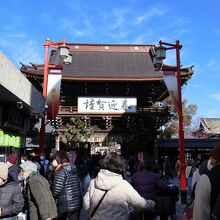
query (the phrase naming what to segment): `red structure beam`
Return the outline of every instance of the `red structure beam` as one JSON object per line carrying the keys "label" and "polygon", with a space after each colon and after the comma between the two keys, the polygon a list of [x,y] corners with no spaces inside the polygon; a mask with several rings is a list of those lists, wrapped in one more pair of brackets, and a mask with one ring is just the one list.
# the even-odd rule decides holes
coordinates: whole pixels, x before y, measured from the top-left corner
{"label": "red structure beam", "polygon": [[[50,65],[49,62],[49,48],[52,47],[56,47],[60,45],[66,45],[66,40],[64,40],[56,42],[52,42],[47,38],[44,44],[43,45],[45,49],[44,69],[43,87],[43,95],[46,99],[47,95],[47,91],[48,79],[48,74],[49,68],[63,68],[59,65]],[[40,137],[39,146],[39,150],[40,152],[44,152],[45,150],[45,118],[46,112],[44,112],[44,116],[41,120]]]}
{"label": "red structure beam", "polygon": [[168,50],[175,49],[176,51],[176,66],[177,74],[178,94],[178,101],[177,105],[175,105],[177,108],[178,115],[179,121],[179,146],[180,166],[180,179],[181,197],[181,202],[182,204],[186,204],[187,200],[187,185],[185,169],[186,170],[185,156],[184,137],[183,123],[182,106],[182,99],[181,84],[182,86],[181,79],[181,73],[180,54],[180,50],[182,47],[182,45],[180,45],[178,39],[175,44],[168,43],[161,41],[159,43],[162,47],[162,45],[169,46],[165,49]]}

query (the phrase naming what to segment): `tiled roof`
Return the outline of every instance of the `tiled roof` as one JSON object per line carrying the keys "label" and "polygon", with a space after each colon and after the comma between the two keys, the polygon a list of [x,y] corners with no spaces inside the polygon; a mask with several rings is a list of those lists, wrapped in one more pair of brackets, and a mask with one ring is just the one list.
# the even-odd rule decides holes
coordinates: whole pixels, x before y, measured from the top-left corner
{"label": "tiled roof", "polygon": [[220,118],[202,118],[200,124],[200,129],[204,132],[202,133],[216,134],[220,134]]}
{"label": "tiled roof", "polygon": [[[219,142],[220,142],[220,139],[185,139],[184,144],[184,145],[186,149],[197,148],[209,149],[213,148],[216,143]],[[179,146],[179,144],[178,139],[158,139],[156,143],[156,146],[159,148],[178,148]]]}
{"label": "tiled roof", "polygon": [[156,72],[153,65],[152,61],[148,52],[143,53],[133,52],[113,52],[91,51],[83,51],[79,52],[75,51],[71,52],[72,56],[72,63],[69,65],[64,65],[63,71],[63,75],[67,77],[72,77],[70,76],[79,77],[86,77],[90,78],[97,77],[112,77],[110,78],[119,77],[135,77],[133,78],[140,77],[159,77],[161,76],[160,72]]}
{"label": "tiled roof", "polygon": [[[83,79],[90,80],[88,79],[107,80],[105,79],[114,80],[151,80],[162,80],[163,76],[163,71],[155,71],[155,70],[150,54],[150,49],[153,45],[134,45],[100,44],[75,44],[67,44],[70,48],[70,52],[72,56],[72,63],[67,65],[63,65],[63,69],[62,74],[63,79],[74,79],[78,80]],[[43,75],[43,65],[36,65],[29,67],[24,64],[20,70],[24,73],[35,75]],[[193,74],[192,68],[182,68],[181,71],[181,75],[187,77]],[[51,63],[53,63],[54,53],[51,57]]]}

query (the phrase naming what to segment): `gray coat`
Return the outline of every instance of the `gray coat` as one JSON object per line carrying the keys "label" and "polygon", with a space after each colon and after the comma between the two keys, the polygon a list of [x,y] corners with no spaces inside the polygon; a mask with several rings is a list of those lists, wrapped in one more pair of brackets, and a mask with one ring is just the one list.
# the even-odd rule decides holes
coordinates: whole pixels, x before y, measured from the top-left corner
{"label": "gray coat", "polygon": [[9,182],[4,185],[0,187],[0,206],[4,215],[1,217],[6,217],[15,216],[21,211],[24,205],[24,201],[23,196],[19,187],[15,182]]}
{"label": "gray coat", "polygon": [[55,201],[50,190],[50,186],[47,180],[42,176],[38,174],[35,174],[28,179],[27,186],[28,204],[30,213],[30,219],[33,220],[44,220],[48,218],[54,219],[57,215],[57,210],[56,206]]}

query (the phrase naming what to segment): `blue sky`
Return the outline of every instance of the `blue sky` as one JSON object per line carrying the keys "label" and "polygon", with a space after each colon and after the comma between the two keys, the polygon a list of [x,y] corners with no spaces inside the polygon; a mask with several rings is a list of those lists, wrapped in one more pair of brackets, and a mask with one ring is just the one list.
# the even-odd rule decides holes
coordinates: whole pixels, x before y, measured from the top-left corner
{"label": "blue sky", "polygon": [[[157,43],[162,40],[173,43],[178,39],[183,46],[181,53],[181,65],[186,66],[195,65],[194,70],[195,72],[193,77],[183,89],[183,97],[188,99],[190,103],[198,104],[198,108],[197,117],[220,117],[220,71],[217,65],[220,61],[220,11],[220,0],[201,1],[191,0],[180,1],[168,0],[110,0],[106,1],[96,0],[64,0],[60,1],[56,0],[49,0],[45,1],[41,0],[6,0],[1,2],[0,13],[0,49],[20,68],[19,61],[26,63],[42,63],[44,54],[43,43],[48,35],[54,41],[65,39],[69,42],[100,43],[137,43],[152,44]],[[175,53],[169,52],[166,62],[166,64],[175,64]]]}

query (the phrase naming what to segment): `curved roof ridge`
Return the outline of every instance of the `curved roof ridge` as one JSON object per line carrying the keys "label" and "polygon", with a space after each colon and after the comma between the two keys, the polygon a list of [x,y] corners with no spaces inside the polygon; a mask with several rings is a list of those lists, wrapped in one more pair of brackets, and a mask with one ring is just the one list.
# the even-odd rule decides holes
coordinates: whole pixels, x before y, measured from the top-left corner
{"label": "curved roof ridge", "polygon": [[134,44],[130,43],[85,43],[79,42],[81,43],[73,42],[67,42],[67,45],[84,45],[99,46],[155,46],[155,44],[140,44],[132,43]]}

